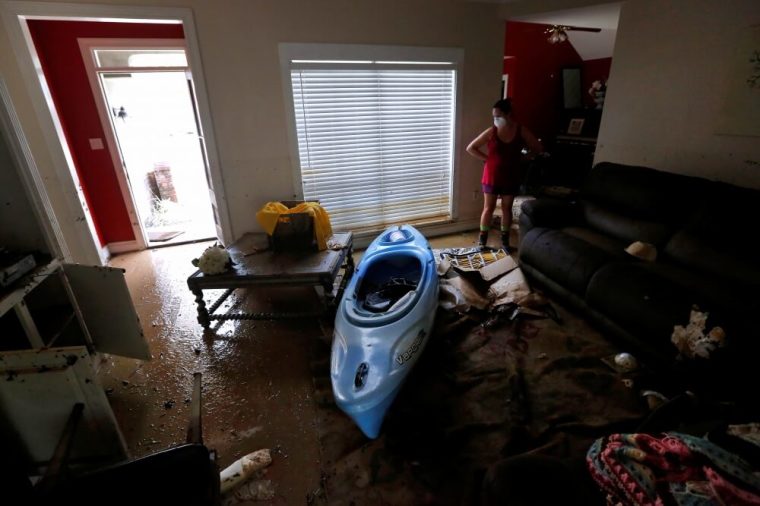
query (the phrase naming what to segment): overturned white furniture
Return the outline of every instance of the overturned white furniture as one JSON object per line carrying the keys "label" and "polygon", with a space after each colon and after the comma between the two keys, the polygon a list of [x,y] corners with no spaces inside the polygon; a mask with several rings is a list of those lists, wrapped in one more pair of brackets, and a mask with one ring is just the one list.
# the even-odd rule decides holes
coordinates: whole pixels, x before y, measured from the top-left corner
{"label": "overturned white furniture", "polygon": [[29,474],[41,470],[51,458],[74,405],[80,403],[84,404],[78,435],[73,443],[70,463],[96,465],[126,457],[126,447],[105,393],[96,376],[101,352],[149,360],[150,354],[121,270],[106,267],[69,264],[62,262],[66,250],[52,232],[55,219],[36,170],[33,159],[0,78],[0,201],[3,205],[0,214],[0,244],[12,250],[37,253],[37,268],[10,286],[0,290],[0,422],[4,447]]}

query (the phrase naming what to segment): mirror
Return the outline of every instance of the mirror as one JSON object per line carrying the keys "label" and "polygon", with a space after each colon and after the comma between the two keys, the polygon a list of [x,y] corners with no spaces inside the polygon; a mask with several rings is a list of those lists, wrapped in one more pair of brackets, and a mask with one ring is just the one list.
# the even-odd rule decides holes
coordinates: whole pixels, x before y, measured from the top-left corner
{"label": "mirror", "polygon": [[563,109],[577,109],[582,108],[581,81],[581,69],[577,67],[562,68],[563,103]]}

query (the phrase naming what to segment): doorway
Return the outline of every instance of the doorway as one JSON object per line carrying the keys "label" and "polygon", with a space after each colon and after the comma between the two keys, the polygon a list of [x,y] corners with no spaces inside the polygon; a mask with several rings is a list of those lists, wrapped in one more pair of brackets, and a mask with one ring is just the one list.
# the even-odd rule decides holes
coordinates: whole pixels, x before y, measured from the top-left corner
{"label": "doorway", "polygon": [[128,184],[131,203],[137,214],[145,246],[153,247],[204,240],[216,237],[216,228],[209,193],[209,183],[206,179],[207,165],[194,97],[193,81],[184,47],[176,42],[144,45],[137,47],[134,39],[124,42],[81,38],[80,44],[109,146],[115,159],[115,166],[123,168]]}
{"label": "doorway", "polygon": [[192,76],[194,104],[200,118],[199,137],[206,162],[206,177],[217,239],[227,244],[234,238],[215,138],[193,13],[190,8],[126,6],[66,4],[30,1],[9,3],[2,11],[9,38],[21,68],[21,76],[37,117],[54,177],[45,178],[44,185],[56,198],[59,227],[54,231],[68,243],[71,261],[89,264],[105,264],[112,255],[146,248],[146,242],[120,158],[103,127],[111,122],[108,117],[100,118],[93,91],[83,64],[81,49],[78,42],[80,38],[118,39],[131,38],[136,41],[177,39],[183,44]]}

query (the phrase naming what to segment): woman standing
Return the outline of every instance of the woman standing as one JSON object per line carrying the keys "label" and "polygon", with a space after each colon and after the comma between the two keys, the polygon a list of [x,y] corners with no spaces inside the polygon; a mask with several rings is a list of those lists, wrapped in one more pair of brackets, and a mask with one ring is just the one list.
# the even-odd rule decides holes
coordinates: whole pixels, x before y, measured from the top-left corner
{"label": "woman standing", "polygon": [[[484,195],[484,205],[480,223],[479,246],[485,247],[497,199],[501,195],[502,220],[501,225],[501,237],[504,248],[509,252],[509,234],[512,217],[512,204],[524,177],[521,161],[522,153],[524,148],[535,154],[543,153],[543,149],[540,143],[528,129],[516,123],[512,117],[511,99],[501,99],[494,104],[492,111],[494,125],[484,131],[467,146],[467,153],[485,162],[482,180],[482,188]],[[487,146],[487,154],[481,150],[482,146]]]}

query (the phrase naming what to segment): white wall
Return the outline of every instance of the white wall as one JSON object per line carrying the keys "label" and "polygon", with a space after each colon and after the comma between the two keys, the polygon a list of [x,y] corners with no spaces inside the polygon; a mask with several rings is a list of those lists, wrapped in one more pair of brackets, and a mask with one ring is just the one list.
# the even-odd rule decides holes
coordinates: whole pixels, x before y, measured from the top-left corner
{"label": "white wall", "polygon": [[626,2],[622,9],[595,160],[644,165],[663,170],[719,180],[743,186],[760,188],[760,137],[716,135],[716,124],[728,89],[728,79],[733,70],[735,50],[745,28],[760,21],[760,0],[636,0]]}
{"label": "white wall", "polygon": [[[206,0],[101,0],[102,3],[181,7],[191,7],[194,13],[226,193],[235,237],[258,228],[254,214],[265,201],[293,196],[293,188],[286,126],[285,107],[278,55],[278,42],[398,45],[464,48],[463,99],[458,158],[454,163],[460,172],[458,194],[460,220],[476,220],[481,206],[480,196],[473,193],[478,190],[482,165],[463,152],[467,142],[490,123],[490,107],[500,91],[504,23],[498,18],[498,5],[452,0],[227,0],[213,2]],[[6,34],[0,32],[0,74],[6,78],[11,95],[43,176],[50,183],[51,199],[59,216],[68,213],[61,196],[49,156],[45,154],[39,127]]]}

